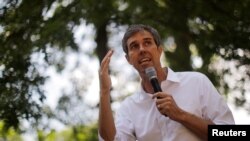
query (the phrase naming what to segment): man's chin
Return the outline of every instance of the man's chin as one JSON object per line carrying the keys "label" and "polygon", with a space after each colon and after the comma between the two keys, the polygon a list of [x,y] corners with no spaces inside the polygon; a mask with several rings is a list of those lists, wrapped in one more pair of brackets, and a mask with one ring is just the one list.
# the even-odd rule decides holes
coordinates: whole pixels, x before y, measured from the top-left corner
{"label": "man's chin", "polygon": [[144,70],[149,67],[152,67],[154,65],[147,63],[149,64],[141,64],[141,68]]}

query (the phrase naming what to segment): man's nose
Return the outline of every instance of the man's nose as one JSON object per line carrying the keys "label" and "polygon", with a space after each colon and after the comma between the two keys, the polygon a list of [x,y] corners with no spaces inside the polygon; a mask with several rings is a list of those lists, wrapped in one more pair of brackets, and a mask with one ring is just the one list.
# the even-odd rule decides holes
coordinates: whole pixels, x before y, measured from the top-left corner
{"label": "man's nose", "polygon": [[140,44],[139,49],[141,51],[145,51],[145,46],[144,48],[143,44]]}
{"label": "man's nose", "polygon": [[145,46],[143,46],[142,43],[139,47],[139,54],[142,54],[140,55],[145,54],[146,50],[145,52]]}

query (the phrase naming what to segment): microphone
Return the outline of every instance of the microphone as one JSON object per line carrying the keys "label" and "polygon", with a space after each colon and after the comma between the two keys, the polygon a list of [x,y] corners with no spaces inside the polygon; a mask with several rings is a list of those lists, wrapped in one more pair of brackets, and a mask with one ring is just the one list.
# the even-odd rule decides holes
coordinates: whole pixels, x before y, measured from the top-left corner
{"label": "microphone", "polygon": [[162,92],[162,90],[159,83],[157,78],[156,71],[154,68],[155,67],[149,67],[145,69],[145,72],[150,81],[155,93],[158,92]]}

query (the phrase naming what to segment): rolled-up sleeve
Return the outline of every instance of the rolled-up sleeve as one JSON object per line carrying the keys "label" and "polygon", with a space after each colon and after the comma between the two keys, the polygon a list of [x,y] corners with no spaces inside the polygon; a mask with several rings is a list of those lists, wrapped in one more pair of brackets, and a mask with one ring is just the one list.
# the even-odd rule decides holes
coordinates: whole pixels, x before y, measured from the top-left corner
{"label": "rolled-up sleeve", "polygon": [[205,117],[206,118],[211,120],[216,124],[235,124],[234,120],[233,115],[226,102],[225,99],[223,99],[222,95],[220,95],[209,79],[204,75],[202,79],[202,87],[201,85],[203,100],[203,113]]}
{"label": "rolled-up sleeve", "polygon": [[[129,113],[128,109],[126,107],[126,103],[125,101],[117,111],[115,115],[115,123],[116,131],[115,140],[113,141],[136,141],[136,139],[133,124],[131,120],[130,120],[128,115]],[[99,141],[104,141],[100,135],[98,133]]]}

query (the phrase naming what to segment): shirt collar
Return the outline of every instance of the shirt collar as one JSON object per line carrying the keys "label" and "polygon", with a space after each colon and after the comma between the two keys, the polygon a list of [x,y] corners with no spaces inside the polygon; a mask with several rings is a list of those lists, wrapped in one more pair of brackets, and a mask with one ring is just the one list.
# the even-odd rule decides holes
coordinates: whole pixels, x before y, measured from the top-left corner
{"label": "shirt collar", "polygon": [[167,79],[166,80],[179,83],[180,81],[180,80],[176,72],[174,72],[171,68],[167,67],[169,68],[166,68],[168,73],[167,74]]}

